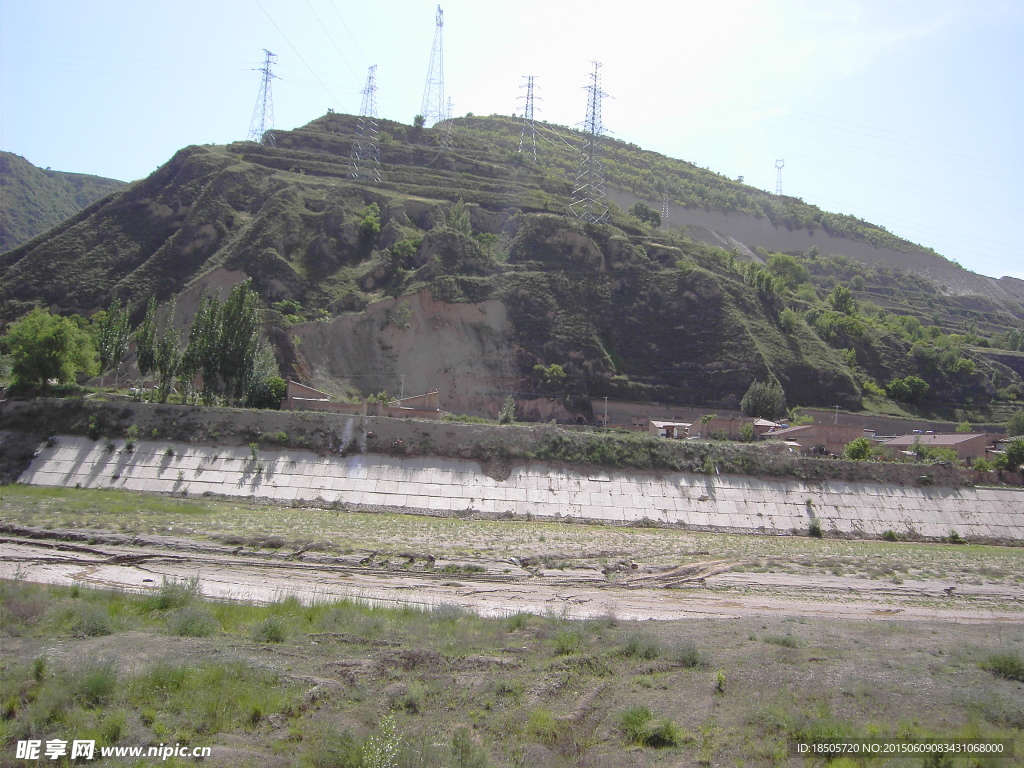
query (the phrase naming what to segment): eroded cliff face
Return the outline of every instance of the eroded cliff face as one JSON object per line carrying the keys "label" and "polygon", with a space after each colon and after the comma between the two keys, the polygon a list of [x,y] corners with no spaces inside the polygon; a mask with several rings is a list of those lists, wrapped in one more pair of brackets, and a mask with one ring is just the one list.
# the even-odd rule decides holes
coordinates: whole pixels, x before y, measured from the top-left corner
{"label": "eroded cliff face", "polygon": [[387,299],[371,305],[360,315],[343,315],[330,321],[298,325],[293,329],[299,351],[309,371],[312,385],[334,394],[342,394],[350,387],[363,392],[385,390],[396,396],[404,389],[406,395],[418,394],[435,388],[440,390],[441,408],[460,413],[492,413],[495,403],[516,390],[518,378],[512,325],[504,304],[498,300],[452,304],[436,300],[428,288],[411,295]]}

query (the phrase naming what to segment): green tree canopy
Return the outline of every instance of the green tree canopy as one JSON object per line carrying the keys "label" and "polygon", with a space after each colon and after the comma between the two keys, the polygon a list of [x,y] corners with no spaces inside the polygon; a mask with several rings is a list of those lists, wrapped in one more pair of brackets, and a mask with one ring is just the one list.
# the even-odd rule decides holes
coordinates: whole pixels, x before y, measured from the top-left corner
{"label": "green tree canopy", "polygon": [[1013,414],[1012,414],[1007,424],[1007,433],[1011,436],[1015,436],[1024,435],[1024,410],[1018,410]]}
{"label": "green tree canopy", "polygon": [[101,376],[112,367],[115,369],[115,386],[116,386],[118,370],[122,359],[127,351],[130,332],[130,324],[131,302],[123,307],[119,299],[113,302],[107,310],[96,313],[92,319],[95,344],[99,359],[99,371]]}
{"label": "green tree canopy", "polygon": [[90,334],[71,319],[53,315],[46,308],[37,308],[11,325],[5,335],[5,341],[11,352],[11,372],[15,382],[25,385],[45,385],[50,379],[62,384],[73,383],[77,373],[93,373],[95,366],[95,352]]}
{"label": "green tree canopy", "polygon": [[835,312],[845,315],[852,315],[856,314],[858,307],[856,302],[850,289],[845,286],[840,284],[835,286],[828,299],[829,304]]}
{"label": "green tree canopy", "polygon": [[661,215],[655,210],[642,201],[638,201],[628,210],[631,215],[656,228],[661,225]]}
{"label": "green tree canopy", "polygon": [[847,460],[863,461],[869,459],[871,452],[871,441],[865,437],[854,439],[844,447],[843,455]]}
{"label": "green tree canopy", "polygon": [[770,273],[781,281],[789,288],[794,288],[800,284],[807,282],[809,276],[806,268],[792,255],[777,253],[771,256],[767,263],[767,268]]}
{"label": "green tree canopy", "polygon": [[775,381],[767,382],[753,381],[741,401],[741,410],[744,415],[773,420],[785,411],[785,392],[779,383]]}
{"label": "green tree canopy", "polygon": [[909,376],[901,379],[897,378],[892,379],[886,387],[886,392],[889,397],[898,401],[910,403],[919,403],[923,401],[930,388],[927,382],[916,376]]}

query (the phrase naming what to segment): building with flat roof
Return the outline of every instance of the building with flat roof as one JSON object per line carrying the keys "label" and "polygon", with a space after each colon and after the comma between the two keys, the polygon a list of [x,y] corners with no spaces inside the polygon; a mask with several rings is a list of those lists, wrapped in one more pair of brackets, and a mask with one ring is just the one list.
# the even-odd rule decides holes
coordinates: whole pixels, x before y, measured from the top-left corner
{"label": "building with flat roof", "polygon": [[979,458],[985,458],[989,441],[993,436],[981,433],[965,433],[947,434],[920,433],[905,435],[891,439],[879,444],[895,453],[912,450],[918,445],[929,448],[946,448],[954,450],[960,460],[971,460]]}

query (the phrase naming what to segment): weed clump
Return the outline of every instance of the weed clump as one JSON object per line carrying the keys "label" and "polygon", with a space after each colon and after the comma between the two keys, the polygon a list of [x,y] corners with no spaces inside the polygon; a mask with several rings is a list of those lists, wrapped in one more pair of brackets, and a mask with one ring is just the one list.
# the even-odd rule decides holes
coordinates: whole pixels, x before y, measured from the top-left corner
{"label": "weed clump", "polygon": [[982,663],[982,667],[998,677],[1019,682],[1024,682],[1024,660],[1019,653],[1014,652],[993,653]]}
{"label": "weed clump", "polygon": [[252,636],[255,641],[266,643],[281,643],[285,641],[287,637],[287,631],[284,623],[279,617],[271,616],[262,621],[254,628]]}
{"label": "weed clump", "polygon": [[652,636],[644,634],[631,634],[626,637],[624,645],[619,650],[619,654],[628,658],[651,660],[658,658],[662,652],[661,644],[658,639]]}
{"label": "weed clump", "polygon": [[169,613],[166,620],[168,632],[173,635],[184,637],[207,637],[212,635],[220,629],[220,625],[216,618],[206,609],[193,606],[187,606]]}
{"label": "weed clump", "polygon": [[109,612],[105,606],[89,603],[84,605],[79,609],[77,618],[72,628],[74,634],[90,637],[94,637],[110,635],[113,631],[112,621]]}
{"label": "weed clump", "polygon": [[691,640],[683,640],[674,647],[669,655],[671,659],[684,668],[693,668],[699,666],[703,660],[700,651],[695,643]]}
{"label": "weed clump", "polygon": [[166,611],[183,607],[189,604],[201,594],[200,584],[198,577],[192,577],[183,581],[169,580],[165,577],[157,593],[150,598],[147,606],[150,611]]}
{"label": "weed clump", "polygon": [[648,707],[640,705],[628,708],[619,714],[618,723],[627,744],[655,748],[663,748],[679,746],[684,740],[684,736],[680,729],[671,721],[666,718],[656,719],[654,714]]}

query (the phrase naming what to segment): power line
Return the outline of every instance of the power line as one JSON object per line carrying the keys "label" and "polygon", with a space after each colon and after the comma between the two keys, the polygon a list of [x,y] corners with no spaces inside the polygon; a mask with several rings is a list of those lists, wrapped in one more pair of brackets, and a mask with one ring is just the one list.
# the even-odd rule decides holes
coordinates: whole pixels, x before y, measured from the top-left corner
{"label": "power line", "polygon": [[287,37],[260,2],[260,0],[256,0],[256,2],[268,19],[288,45],[290,46],[298,58],[330,97],[335,105],[339,105],[340,102],[323,82],[302,56],[298,49]]}
{"label": "power line", "polygon": [[353,69],[326,27],[323,23],[313,7],[308,0],[305,1],[307,5],[335,49],[341,59],[354,77],[356,77],[356,73]]}

